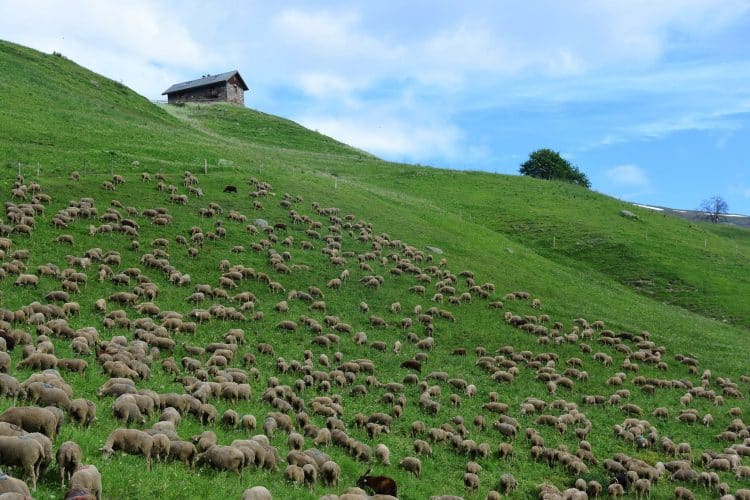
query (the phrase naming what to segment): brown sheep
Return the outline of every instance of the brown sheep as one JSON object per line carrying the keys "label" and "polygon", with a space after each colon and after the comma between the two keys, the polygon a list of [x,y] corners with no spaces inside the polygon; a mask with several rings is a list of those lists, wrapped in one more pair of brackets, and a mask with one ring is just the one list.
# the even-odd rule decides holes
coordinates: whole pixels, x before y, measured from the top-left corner
{"label": "brown sheep", "polygon": [[320,478],[322,483],[326,486],[337,486],[339,482],[341,473],[341,469],[339,465],[334,461],[328,460],[320,466]]}
{"label": "brown sheep", "polygon": [[231,446],[214,445],[199,455],[196,460],[196,464],[201,464],[206,463],[214,467],[215,469],[236,472],[238,476],[242,473],[242,469],[245,465],[245,455],[238,449]]}
{"label": "brown sheep", "polygon": [[192,467],[198,454],[198,450],[194,444],[188,441],[180,440],[175,440],[170,442],[169,455],[170,458],[181,461],[186,465]]}
{"label": "brown sheep", "polygon": [[[31,498],[31,493],[25,482],[19,479],[7,475],[3,473],[0,473],[0,500],[7,496],[8,500],[25,500]],[[18,495],[15,497],[9,497],[14,494]]]}
{"label": "brown sheep", "polygon": [[85,399],[79,398],[71,401],[68,411],[71,420],[85,427],[89,427],[92,422],[96,420],[96,407],[93,402]]}
{"label": "brown sheep", "polygon": [[514,476],[510,473],[506,473],[501,476],[498,489],[500,491],[505,495],[509,495],[515,491],[518,487],[518,483]]}
{"label": "brown sheep", "polygon": [[0,436],[0,464],[7,466],[18,466],[22,468],[31,483],[31,489],[36,491],[36,482],[39,470],[44,459],[44,451],[42,445],[30,436]]}
{"label": "brown sheep", "polygon": [[695,500],[695,496],[692,491],[684,487],[677,487],[674,491],[675,499],[680,500],[680,499],[691,500]]}
{"label": "brown sheep", "polygon": [[243,493],[242,500],[272,500],[272,496],[269,490],[262,486],[257,486],[250,488],[246,489]]}
{"label": "brown sheep", "polygon": [[414,457],[405,457],[400,461],[399,465],[407,471],[413,474],[417,477],[421,477],[421,462],[418,458]]}
{"label": "brown sheep", "polygon": [[157,433],[152,435],[153,443],[152,452],[156,457],[157,461],[161,462],[162,458],[166,459],[169,454],[171,446],[171,442],[169,438],[166,434],[161,433]]}
{"label": "brown sheep", "polygon": [[69,481],[73,474],[78,468],[81,463],[82,457],[82,451],[79,445],[72,441],[67,441],[60,446],[56,454],[56,460],[60,469],[61,481],[61,487],[64,487],[66,475]]}
{"label": "brown sheep", "polygon": [[7,422],[18,426],[28,432],[40,432],[51,439],[55,439],[57,424],[57,418],[51,411],[44,408],[34,407],[13,407],[8,409],[0,415],[0,422]]}
{"label": "brown sheep", "polygon": [[152,465],[152,459],[151,455],[153,446],[153,437],[141,430],[117,428],[108,437],[104,445],[100,450],[105,458],[112,455],[115,450],[121,450],[129,454],[143,454],[146,458],[147,468],[150,472]]}
{"label": "brown sheep", "polygon": [[101,500],[102,496],[102,484],[101,475],[97,468],[93,465],[83,465],[76,470],[70,480],[69,491],[80,490],[85,490],[90,492],[97,500]]}

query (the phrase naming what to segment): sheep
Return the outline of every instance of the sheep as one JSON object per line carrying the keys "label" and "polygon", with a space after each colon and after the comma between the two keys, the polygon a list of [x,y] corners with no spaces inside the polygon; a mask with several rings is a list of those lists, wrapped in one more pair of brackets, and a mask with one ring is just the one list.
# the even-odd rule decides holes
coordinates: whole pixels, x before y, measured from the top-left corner
{"label": "sheep", "polygon": [[468,472],[464,474],[464,485],[467,490],[471,492],[474,492],[479,489],[480,484],[480,480],[478,475],[473,473]]}
{"label": "sheep", "polygon": [[101,500],[102,496],[102,482],[101,475],[97,468],[93,465],[82,465],[74,472],[70,480],[69,491],[80,490],[89,491],[97,500]]}
{"label": "sheep", "polygon": [[286,467],[285,471],[285,475],[286,479],[298,485],[302,485],[305,480],[305,476],[304,471],[301,467],[291,464]]}
{"label": "sheep", "polygon": [[82,398],[71,400],[68,410],[71,420],[83,426],[88,428],[92,422],[96,420],[96,407],[93,402]]}
{"label": "sheep", "polygon": [[192,440],[197,446],[198,451],[202,453],[209,449],[212,446],[217,444],[217,437],[215,433],[211,431],[205,431],[199,435],[193,436]]}
{"label": "sheep", "polygon": [[388,447],[381,443],[376,446],[375,451],[375,455],[378,461],[380,461],[384,465],[390,465],[390,451]]}
{"label": "sheep", "polygon": [[152,452],[156,457],[157,461],[161,462],[162,456],[166,461],[166,458],[169,454],[171,446],[171,442],[169,438],[166,434],[162,433],[157,433],[152,435],[153,443]]}
{"label": "sheep", "polygon": [[17,425],[28,432],[40,432],[53,440],[56,435],[57,419],[54,413],[47,409],[36,407],[12,407],[0,414],[0,422],[5,422]]}
{"label": "sheep", "polygon": [[6,500],[25,500],[31,498],[31,493],[25,482],[21,480],[2,473],[0,473],[0,499]]}
{"label": "sheep", "polygon": [[223,470],[236,472],[239,477],[245,464],[245,456],[241,450],[231,446],[217,445],[213,445],[205,451],[197,456],[196,464],[200,465],[204,463],[208,464],[219,470]]}
{"label": "sheep", "polygon": [[675,499],[680,500],[680,499],[691,500],[695,500],[695,496],[692,491],[684,487],[675,487],[674,493]]}
{"label": "sheep", "polygon": [[320,468],[320,478],[322,482],[325,486],[337,486],[340,479],[341,469],[339,465],[335,461],[327,460]]}
{"label": "sheep", "polygon": [[430,445],[425,441],[420,439],[414,440],[413,448],[415,453],[419,455],[431,456],[432,452]]}
{"label": "sheep", "polygon": [[168,456],[173,459],[181,461],[186,465],[192,467],[198,454],[198,450],[194,444],[188,441],[180,440],[174,440],[170,442]]}
{"label": "sheep", "polygon": [[39,277],[35,275],[29,274],[20,274],[14,283],[15,286],[32,286],[36,288],[39,282]]}
{"label": "sheep", "polygon": [[115,420],[124,421],[125,425],[129,426],[132,421],[143,426],[146,422],[146,418],[142,415],[132,394],[125,394],[118,397],[115,401],[112,407],[113,416]]}
{"label": "sheep", "polygon": [[509,495],[515,491],[518,487],[518,483],[514,476],[510,473],[506,473],[501,476],[499,483],[498,490],[504,494]]}
{"label": "sheep", "polygon": [[251,488],[246,489],[243,493],[242,500],[272,500],[272,496],[270,491],[266,488],[262,486],[256,486]]}
{"label": "sheep", "polygon": [[407,471],[413,474],[417,477],[421,477],[421,462],[418,458],[414,457],[404,457],[398,464]]}
{"label": "sheep", "polygon": [[148,434],[139,430],[118,428],[111,432],[103,447],[99,450],[105,458],[111,456],[115,450],[121,450],[126,453],[131,454],[141,454],[145,456],[147,464],[147,469],[151,472],[152,464],[152,460],[151,456],[153,445],[153,438]]}
{"label": "sheep", "polygon": [[82,457],[82,451],[79,445],[72,441],[67,441],[60,446],[56,454],[56,460],[60,469],[61,481],[61,487],[64,487],[66,475],[69,481],[76,470],[77,470],[81,463]]}
{"label": "sheep", "polygon": [[41,465],[44,460],[44,450],[41,444],[29,436],[0,436],[0,464],[8,466],[18,466],[22,468],[29,479],[31,483],[31,489],[36,491],[36,481],[39,474]]}

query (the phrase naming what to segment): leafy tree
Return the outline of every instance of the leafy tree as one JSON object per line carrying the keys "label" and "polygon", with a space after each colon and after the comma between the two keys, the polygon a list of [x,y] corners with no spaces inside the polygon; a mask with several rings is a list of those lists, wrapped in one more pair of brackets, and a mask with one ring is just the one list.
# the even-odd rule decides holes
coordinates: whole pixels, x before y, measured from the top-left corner
{"label": "leafy tree", "polygon": [[715,195],[701,203],[699,210],[704,213],[707,219],[714,223],[720,222],[724,215],[728,213],[728,204],[722,197]]}
{"label": "leafy tree", "polygon": [[565,159],[557,152],[544,148],[530,153],[529,159],[520,166],[519,172],[524,175],[542,179],[548,179],[559,180],[583,186],[589,188],[590,182],[584,173]]}

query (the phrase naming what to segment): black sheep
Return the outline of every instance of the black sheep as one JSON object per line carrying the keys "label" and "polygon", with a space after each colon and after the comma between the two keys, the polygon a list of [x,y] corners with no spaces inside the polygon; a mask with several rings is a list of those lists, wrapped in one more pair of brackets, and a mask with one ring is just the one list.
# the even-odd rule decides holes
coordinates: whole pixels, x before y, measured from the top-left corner
{"label": "black sheep", "polygon": [[223,192],[228,193],[237,193],[237,187],[233,185],[228,185],[224,188]]}

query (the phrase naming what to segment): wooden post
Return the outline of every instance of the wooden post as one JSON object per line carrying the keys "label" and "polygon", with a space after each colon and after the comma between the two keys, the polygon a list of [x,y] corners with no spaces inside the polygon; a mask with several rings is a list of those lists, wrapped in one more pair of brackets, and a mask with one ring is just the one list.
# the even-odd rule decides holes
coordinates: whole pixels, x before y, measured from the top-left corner
{"label": "wooden post", "polygon": [[17,163],[18,174],[17,174],[20,178],[21,174],[21,163],[19,160]]}
{"label": "wooden post", "polygon": [[36,174],[38,180],[40,176],[40,164],[41,163],[37,162],[37,165]]}
{"label": "wooden post", "polygon": [[707,239],[704,239],[704,248],[707,248]]}
{"label": "wooden post", "polygon": [[206,174],[208,173],[207,160],[208,159],[204,159],[204,174]]}
{"label": "wooden post", "polygon": [[553,236],[553,249],[556,249],[556,236]]}

